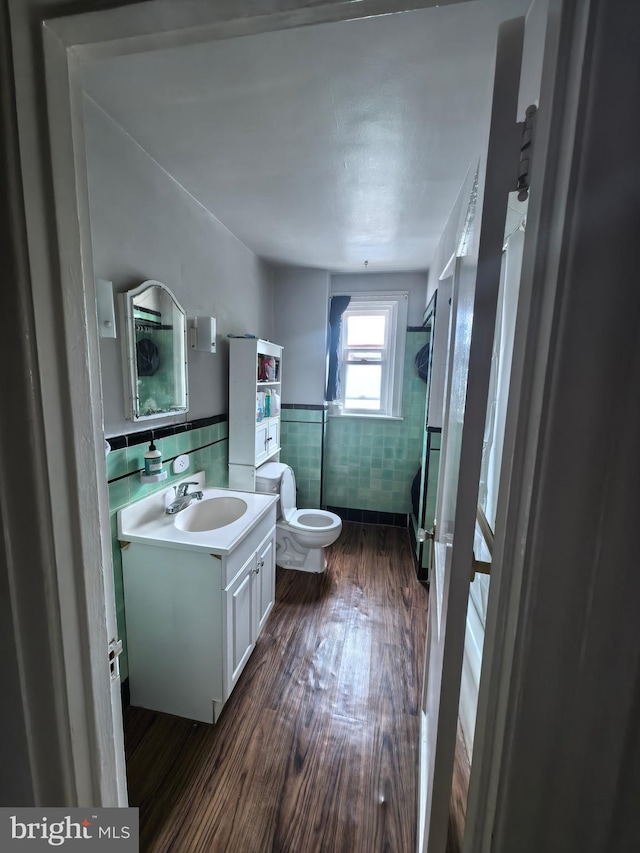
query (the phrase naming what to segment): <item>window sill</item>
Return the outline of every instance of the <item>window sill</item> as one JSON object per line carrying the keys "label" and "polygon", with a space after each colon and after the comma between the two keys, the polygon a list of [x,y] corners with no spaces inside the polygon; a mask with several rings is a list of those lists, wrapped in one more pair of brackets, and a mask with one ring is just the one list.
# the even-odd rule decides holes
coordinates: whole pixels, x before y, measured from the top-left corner
{"label": "window sill", "polygon": [[402,421],[405,419],[401,416],[382,415],[376,414],[354,413],[330,413],[327,417],[338,419],[357,419],[395,421]]}

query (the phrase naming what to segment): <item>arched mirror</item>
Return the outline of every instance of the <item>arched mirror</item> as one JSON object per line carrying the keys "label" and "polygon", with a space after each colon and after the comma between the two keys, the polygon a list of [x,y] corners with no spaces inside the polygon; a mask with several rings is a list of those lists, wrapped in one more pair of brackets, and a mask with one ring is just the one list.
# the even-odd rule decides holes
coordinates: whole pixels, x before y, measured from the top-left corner
{"label": "arched mirror", "polygon": [[186,314],[169,289],[160,282],[150,280],[122,294],[124,321],[125,404],[128,418],[135,421],[181,413],[188,411],[187,367],[186,360]]}

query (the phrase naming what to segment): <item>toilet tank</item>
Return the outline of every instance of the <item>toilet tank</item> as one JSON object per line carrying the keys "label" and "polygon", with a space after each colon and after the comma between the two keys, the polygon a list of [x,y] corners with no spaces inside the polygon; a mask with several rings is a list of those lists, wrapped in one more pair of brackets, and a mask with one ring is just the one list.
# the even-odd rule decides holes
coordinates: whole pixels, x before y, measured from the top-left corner
{"label": "toilet tank", "polygon": [[268,462],[256,469],[256,491],[263,493],[279,493],[282,475],[286,467],[283,463],[272,462]]}
{"label": "toilet tank", "polygon": [[[268,462],[260,466],[256,471],[256,491],[263,493],[280,494],[280,490],[283,474],[288,466],[282,463],[274,462]],[[277,519],[283,519],[282,504],[282,498],[278,501],[277,510]]]}

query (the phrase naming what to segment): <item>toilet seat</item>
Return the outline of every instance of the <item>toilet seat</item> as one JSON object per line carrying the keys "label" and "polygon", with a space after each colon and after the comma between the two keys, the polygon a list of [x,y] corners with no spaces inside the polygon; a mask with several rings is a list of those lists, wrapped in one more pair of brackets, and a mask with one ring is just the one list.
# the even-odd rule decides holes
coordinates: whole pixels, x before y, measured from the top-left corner
{"label": "toilet seat", "polygon": [[296,505],[296,489],[295,478],[292,469],[288,466],[284,466],[280,481],[280,507],[283,520],[289,523],[298,512]]}
{"label": "toilet seat", "polygon": [[290,513],[286,521],[287,526],[295,530],[314,532],[329,532],[341,526],[341,519],[335,514],[322,510],[316,510],[300,509]]}
{"label": "toilet seat", "polygon": [[305,533],[329,533],[342,525],[341,519],[335,514],[319,509],[297,509],[296,504],[296,489],[294,473],[289,466],[285,466],[280,480],[280,494],[282,522],[294,531]]}

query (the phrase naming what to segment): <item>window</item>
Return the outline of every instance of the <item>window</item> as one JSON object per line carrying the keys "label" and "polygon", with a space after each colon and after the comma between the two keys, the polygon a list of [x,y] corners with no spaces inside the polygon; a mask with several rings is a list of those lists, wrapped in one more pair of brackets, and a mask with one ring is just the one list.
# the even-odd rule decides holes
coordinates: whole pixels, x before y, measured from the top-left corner
{"label": "window", "polygon": [[397,417],[401,416],[402,382],[402,368],[404,352],[407,306],[407,294],[354,294],[342,318],[341,349],[341,396],[343,413],[376,416]]}

